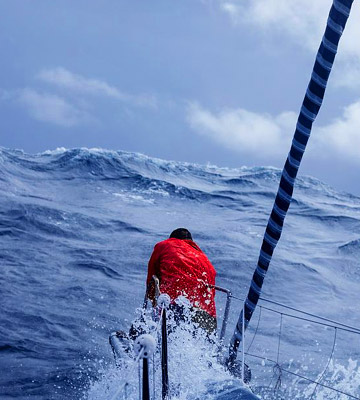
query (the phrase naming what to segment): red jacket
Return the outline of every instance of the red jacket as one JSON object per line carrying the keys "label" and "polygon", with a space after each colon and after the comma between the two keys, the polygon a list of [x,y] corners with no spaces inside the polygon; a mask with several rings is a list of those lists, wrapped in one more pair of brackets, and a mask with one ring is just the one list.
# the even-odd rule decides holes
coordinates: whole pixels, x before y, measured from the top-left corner
{"label": "red jacket", "polygon": [[154,274],[160,279],[160,289],[161,293],[166,293],[174,300],[181,295],[186,296],[190,301],[194,307],[200,308],[212,316],[216,317],[215,299],[215,289],[207,286],[208,284],[215,285],[215,280],[216,272],[209,260],[194,241],[171,238],[156,244],[148,265],[147,286]]}

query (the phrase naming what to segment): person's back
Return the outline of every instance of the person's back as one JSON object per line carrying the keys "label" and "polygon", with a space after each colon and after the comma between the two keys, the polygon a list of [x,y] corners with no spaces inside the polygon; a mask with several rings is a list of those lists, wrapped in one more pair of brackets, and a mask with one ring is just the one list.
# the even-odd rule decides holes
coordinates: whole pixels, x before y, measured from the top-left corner
{"label": "person's back", "polygon": [[172,232],[169,239],[163,241],[156,244],[148,265],[147,286],[151,282],[152,276],[155,275],[160,279],[160,289],[161,293],[167,293],[173,301],[180,296],[185,296],[190,302],[197,315],[194,320],[212,332],[216,327],[215,288],[214,290],[216,272],[214,268],[207,257],[193,240],[189,231],[183,228],[180,228]]}

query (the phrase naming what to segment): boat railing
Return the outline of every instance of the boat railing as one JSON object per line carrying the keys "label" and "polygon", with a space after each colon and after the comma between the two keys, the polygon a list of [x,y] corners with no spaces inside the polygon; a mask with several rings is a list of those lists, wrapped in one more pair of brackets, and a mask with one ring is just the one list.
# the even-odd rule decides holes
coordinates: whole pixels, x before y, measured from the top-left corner
{"label": "boat railing", "polygon": [[[360,397],[356,394],[349,393],[341,388],[335,387],[324,380],[325,376],[329,369],[330,364],[333,359],[339,331],[347,332],[360,338],[360,328],[324,317],[262,297],[260,297],[258,308],[258,319],[255,327],[249,327],[244,336],[242,355],[244,368],[244,358],[251,358],[265,364],[272,363],[274,375],[271,380],[276,382],[273,385],[274,391],[280,390],[283,374],[288,374],[308,383],[310,385],[314,385],[311,396],[313,398],[318,388],[321,387],[335,392],[340,396],[344,395],[352,399],[356,399],[360,400]],[[325,328],[327,337],[329,337],[329,329],[333,330],[334,335],[332,341],[331,350],[324,368],[316,379],[294,370],[286,366],[285,360],[281,360],[281,346],[283,346],[284,324],[285,319],[291,319],[310,324],[314,324]],[[277,343],[272,347],[275,352],[275,357],[270,357],[266,354],[252,350],[255,341],[258,335],[264,335],[264,332],[260,333],[259,326],[265,312],[273,313],[279,315],[278,331],[272,331],[269,335],[274,337]],[[158,277],[154,276],[151,283],[155,285],[154,295],[156,300],[152,299],[153,305],[164,309],[159,321],[159,333],[162,338],[162,378],[163,383],[162,388],[162,399],[167,398],[169,384],[168,379],[167,365],[166,308],[157,300],[161,294]],[[229,320],[230,310],[233,300],[244,304],[244,299],[233,295],[230,290],[219,286],[212,286],[216,291],[226,294],[226,299],[219,336],[220,350],[224,348],[224,341]],[[143,398],[146,399],[148,391],[148,367],[144,364],[143,371],[147,372],[143,376]],[[144,308],[147,308],[149,284],[144,301]],[[146,364],[147,360],[142,362]]]}
{"label": "boat railing", "polygon": [[[226,294],[226,299],[223,316],[222,317],[222,323],[220,331],[219,338],[220,342],[222,342],[225,336],[229,318],[230,307],[231,305],[232,294],[230,290],[216,285],[207,285],[208,287],[213,288],[217,291]],[[153,302],[152,306],[157,306],[157,300],[161,293],[160,288],[160,283],[159,278],[155,275],[153,275],[147,287],[146,292],[144,297],[143,308],[147,308],[149,298]],[[149,297],[150,291],[154,288],[153,298],[150,298]]]}
{"label": "boat railing", "polygon": [[[273,369],[274,375],[272,376],[273,388],[275,392],[280,389],[282,378],[282,374],[288,374],[301,380],[308,383],[308,385],[314,385],[310,398],[314,398],[316,392],[319,387],[330,390],[340,396],[344,395],[352,399],[360,400],[359,394],[353,394],[346,391],[341,388],[333,386],[324,380],[334,356],[335,349],[339,338],[338,332],[341,331],[357,337],[357,343],[360,338],[360,328],[324,317],[262,297],[260,297],[258,307],[258,319],[255,327],[245,333],[243,340],[243,357],[251,358],[259,360],[262,364],[269,363],[273,364]],[[331,329],[333,332],[333,336],[330,351],[324,368],[318,375],[316,379],[285,367],[286,362],[280,362],[281,350],[281,344],[283,343],[284,327],[284,320],[287,318],[324,327],[328,337]],[[279,329],[277,333],[272,332],[271,335],[274,336],[277,342],[274,347],[275,355],[274,359],[258,352],[250,351],[259,332],[259,327],[265,311],[279,315]],[[245,299],[232,295],[231,298],[244,304]],[[246,342],[246,351],[245,348],[245,340]]]}
{"label": "boat railing", "polygon": [[226,332],[227,327],[229,318],[229,314],[231,305],[232,294],[230,290],[219,286],[207,285],[211,287],[215,288],[215,290],[226,294],[226,301],[224,309],[224,311],[222,319],[222,323],[220,332],[219,337],[220,343],[222,343],[224,339]]}

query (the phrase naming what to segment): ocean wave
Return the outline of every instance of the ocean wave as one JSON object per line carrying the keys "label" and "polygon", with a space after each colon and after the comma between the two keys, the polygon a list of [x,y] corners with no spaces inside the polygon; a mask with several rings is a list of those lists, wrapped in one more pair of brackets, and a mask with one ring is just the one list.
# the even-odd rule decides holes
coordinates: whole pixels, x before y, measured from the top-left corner
{"label": "ocean wave", "polygon": [[360,239],[354,239],[356,240],[352,240],[338,247],[338,248],[340,251],[340,252],[348,254],[360,254]]}
{"label": "ocean wave", "polygon": [[[78,399],[86,396],[90,380],[103,382],[99,369],[106,370],[112,361],[106,340],[110,331],[117,329],[128,329],[136,308],[142,304],[148,259],[156,242],[166,238],[173,229],[180,226],[188,227],[199,245],[210,258],[218,272],[218,284],[229,289],[238,297],[245,297],[257,262],[263,235],[282,171],[276,168],[260,167],[222,168],[215,166],[161,160],[134,153],[96,149],[58,149],[33,155],[21,151],[0,148],[0,265],[2,269],[0,290],[5,311],[1,315],[0,351],[2,358],[0,382],[1,395],[18,399],[29,398]],[[306,310],[323,312],[326,316],[356,324],[357,284],[359,279],[360,221],[360,201],[358,197],[337,192],[314,178],[301,176],[298,180],[281,241],[277,248],[264,285],[264,290],[271,298]],[[272,353],[278,342],[279,322],[271,315],[260,327],[264,337],[275,340],[259,344],[260,349]],[[280,346],[291,345],[291,355],[299,366],[301,361],[303,326],[292,330]],[[234,301],[231,311],[231,323],[235,324],[242,303]],[[308,354],[316,354],[320,359],[319,347],[310,340]],[[336,354],[343,364],[346,351],[342,350]],[[225,298],[218,294],[217,305],[223,304]],[[274,330],[264,331],[268,326],[275,326]],[[291,388],[291,382],[287,381],[284,386]]]}

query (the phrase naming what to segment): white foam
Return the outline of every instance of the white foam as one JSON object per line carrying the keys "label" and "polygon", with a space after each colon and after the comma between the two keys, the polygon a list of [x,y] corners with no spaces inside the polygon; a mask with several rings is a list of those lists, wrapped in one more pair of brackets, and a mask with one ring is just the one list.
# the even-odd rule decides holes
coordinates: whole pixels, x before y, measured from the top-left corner
{"label": "white foam", "polygon": [[[210,342],[204,331],[196,327],[193,323],[189,322],[190,314],[185,314],[186,320],[180,329],[175,323],[169,311],[168,326],[169,333],[168,342],[169,382],[173,400],[213,399],[220,393],[224,394],[228,388],[240,388],[244,387],[239,379],[234,379],[218,361],[218,348],[216,344]],[[111,400],[116,393],[123,396],[126,382],[128,393],[127,399],[139,399],[138,366],[130,359],[119,369],[111,368],[103,373],[100,380],[92,383],[86,398],[90,400]],[[151,394],[153,390],[153,365],[155,365],[155,391],[160,398],[161,390],[161,361],[159,346],[150,365],[150,376]],[[147,330],[147,324],[138,320],[136,326]],[[153,336],[156,330],[153,324],[150,324]],[[144,316],[145,320],[150,318],[148,314]]]}

